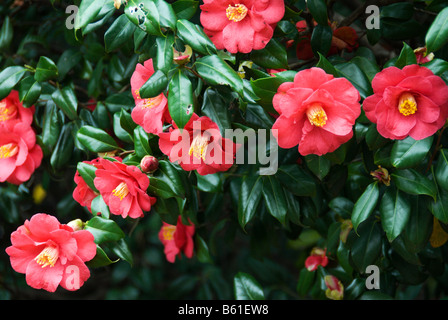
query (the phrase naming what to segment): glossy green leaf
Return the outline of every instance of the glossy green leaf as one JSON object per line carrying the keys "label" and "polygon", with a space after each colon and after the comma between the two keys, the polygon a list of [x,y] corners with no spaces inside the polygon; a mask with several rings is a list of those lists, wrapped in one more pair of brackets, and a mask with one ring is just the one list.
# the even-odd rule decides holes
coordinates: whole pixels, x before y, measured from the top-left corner
{"label": "glossy green leaf", "polygon": [[310,175],[297,165],[294,164],[290,165],[283,165],[279,167],[276,176],[284,187],[288,190],[295,195],[300,196],[310,196],[315,195],[316,191],[316,182]]}
{"label": "glossy green leaf", "polygon": [[448,191],[448,149],[441,149],[439,154],[435,171],[435,177],[439,186],[447,191]]}
{"label": "glossy green leaf", "polygon": [[398,170],[391,174],[391,179],[396,184],[397,188],[407,193],[411,194],[420,195],[420,194],[425,195],[431,196],[436,201],[437,190],[434,181],[430,180],[420,172],[413,169],[405,169],[403,170]]}
{"label": "glossy green leaf", "polygon": [[257,207],[262,197],[263,181],[261,176],[257,176],[253,175],[244,177],[241,186],[239,198],[238,209],[238,219],[240,226],[244,229],[246,225],[254,216],[256,212]]}
{"label": "glossy green leaf", "polygon": [[223,60],[219,56],[215,55],[209,55],[201,58],[197,60],[195,64],[198,74],[207,82],[212,85],[228,85],[232,89],[238,93],[242,95],[243,85],[242,80],[238,74]]}
{"label": "glossy green leaf", "polygon": [[313,155],[309,155],[305,156],[305,161],[307,165],[307,167],[320,179],[318,180],[323,180],[330,170],[331,164],[330,160],[327,159],[321,156]]}
{"label": "glossy green leaf", "polygon": [[119,48],[127,42],[131,38],[134,33],[136,27],[127,17],[126,15],[122,14],[116,19],[114,21],[105,33],[104,38],[105,48],[106,52],[110,52]]}
{"label": "glossy green leaf", "polygon": [[189,45],[195,51],[204,55],[210,55],[217,54],[217,50],[215,46],[208,36],[204,32],[199,25],[193,23],[185,19],[179,19],[176,26],[177,28],[177,35],[184,43]]}
{"label": "glossy green leaf", "polygon": [[88,164],[84,162],[79,162],[77,165],[77,170],[78,172],[85,182],[93,191],[98,192],[94,184],[94,180],[96,176],[95,173],[97,169],[95,166]]}
{"label": "glossy green leaf", "polygon": [[436,51],[442,47],[442,46],[448,42],[448,7],[439,12],[435,19],[430,26],[426,34],[425,40],[427,49],[428,52],[432,52]]}
{"label": "glossy green leaf", "polygon": [[72,132],[73,128],[73,123],[68,123],[63,125],[59,136],[51,157],[49,162],[55,171],[61,170],[69,161],[73,153],[74,143]]}
{"label": "glossy green leaf", "polygon": [[8,96],[10,92],[13,88],[21,79],[23,77],[26,70],[24,67],[18,66],[11,66],[6,68],[0,72],[0,100],[2,100],[7,96]]}
{"label": "glossy green leaf", "polygon": [[47,81],[52,79],[56,79],[58,76],[58,70],[57,66],[50,58],[43,56],[41,56],[37,64],[35,73],[34,77],[36,81],[41,82]]}
{"label": "glossy green leaf", "polygon": [[448,191],[447,191],[443,189],[439,188],[437,195],[437,200],[435,201],[431,201],[431,211],[434,216],[435,217],[442,222],[446,224],[448,224]]}
{"label": "glossy green leaf", "polygon": [[374,264],[377,259],[381,253],[381,238],[382,231],[377,222],[367,223],[367,222],[360,225],[358,232],[359,236],[355,236],[351,249],[351,257],[357,269],[361,272],[365,272],[367,266]]}
{"label": "glossy green leaf", "polygon": [[201,109],[202,112],[218,125],[221,133],[224,136],[226,129],[231,129],[231,121],[230,116],[228,110],[228,104],[223,96],[216,90],[212,88],[207,88],[204,93],[203,98],[203,103]]}
{"label": "glossy green leaf", "polygon": [[[156,56],[154,60],[154,67],[156,71],[161,71],[165,74],[169,74],[168,73],[172,67],[174,52],[173,54],[174,35],[170,33],[165,37],[156,37],[156,43],[157,51]],[[155,74],[154,75],[150,78],[154,78]]]}
{"label": "glossy green leaf", "polygon": [[129,20],[141,29],[147,33],[152,35],[163,36],[163,32],[161,30],[161,20],[160,16],[159,11],[154,1],[148,0],[129,0],[125,8],[125,13]]}
{"label": "glossy green leaf", "polygon": [[395,66],[401,69],[406,65],[417,64],[417,61],[416,56],[413,50],[410,46],[405,43],[403,43],[403,48],[400,53],[395,63]]}
{"label": "glossy green leaf", "polygon": [[333,33],[331,27],[326,24],[318,24],[313,30],[311,38],[311,46],[313,51],[316,57],[320,53],[323,55],[327,55],[330,49]]}
{"label": "glossy green leaf", "polygon": [[307,6],[309,10],[315,21],[319,24],[323,25],[327,25],[328,21],[327,7],[325,1],[323,0],[315,0],[307,2]]}
{"label": "glossy green leaf", "polygon": [[99,246],[97,244],[97,249],[95,257],[91,260],[86,262],[86,265],[90,268],[97,268],[102,267],[118,262],[118,258],[116,261],[112,261],[107,255],[105,251]]}
{"label": "glossy green leaf", "polygon": [[154,72],[154,73],[143,85],[139,90],[140,97],[143,99],[156,97],[166,90],[169,80],[165,73],[160,70],[158,70]]}
{"label": "glossy green leaf", "polygon": [[45,107],[43,123],[42,128],[42,141],[44,145],[48,148],[52,149],[56,143],[60,133],[62,127],[63,117],[54,102],[50,100],[47,103]]}
{"label": "glossy green leaf", "polygon": [[262,192],[265,203],[270,214],[277,219],[280,223],[284,225],[286,220],[286,216],[288,209],[288,205],[287,200],[284,193],[283,188],[275,176],[265,176],[263,180],[263,187]]}
{"label": "glossy green leaf", "polygon": [[247,273],[242,272],[238,272],[234,279],[234,292],[236,300],[265,300],[263,289],[254,277]]}
{"label": "glossy green leaf", "polygon": [[251,52],[250,58],[254,63],[265,68],[276,69],[287,69],[288,65],[287,54],[285,46],[275,39],[271,39],[268,43],[263,49],[259,50],[255,50]]}
{"label": "glossy green leaf", "polygon": [[193,97],[193,90],[191,82],[188,77],[183,71],[179,69],[175,73],[170,81],[169,85],[168,100],[168,104],[169,112],[173,120],[176,124],[178,128],[183,128],[187,123],[190,119],[193,114],[193,106],[194,102]]}
{"label": "glossy green leaf", "polygon": [[107,133],[103,130],[90,126],[84,126],[78,130],[77,134],[77,138],[79,142],[92,152],[103,152],[112,151],[118,149],[118,146],[114,139]]}
{"label": "glossy green leaf", "polygon": [[[109,219],[110,215],[110,211],[108,206],[107,205],[104,201],[103,196],[99,195],[93,199],[91,203],[91,211],[93,215],[96,215],[101,214],[101,216],[107,219]],[[80,173],[79,168],[79,163],[78,166],[78,170]],[[96,190],[96,188],[95,188],[91,190]],[[93,184],[93,179],[92,182]]]}
{"label": "glossy green leaf", "polygon": [[37,100],[39,97],[41,93],[41,84],[35,80],[32,76],[30,76],[25,78],[20,82],[18,91],[19,93],[19,98],[25,107],[29,107],[33,105]]}
{"label": "glossy green leaf", "polygon": [[149,136],[140,125],[134,128],[134,146],[136,154],[140,157],[144,157],[146,155],[152,155],[152,151],[149,142]]}
{"label": "glossy green leaf", "polygon": [[9,16],[5,16],[2,26],[0,30],[0,51],[4,51],[9,49],[11,42],[13,38],[13,28]]}
{"label": "glossy green leaf", "polygon": [[397,189],[392,188],[388,188],[384,194],[381,200],[379,209],[380,209],[381,220],[382,226],[386,234],[389,241],[391,242],[398,236],[399,236],[404,229],[409,219],[411,212],[411,206],[408,197],[404,193]]}
{"label": "glossy green leaf", "polygon": [[397,168],[405,168],[414,167],[420,164],[424,160],[428,153],[432,145],[433,140],[433,136],[431,136],[421,140],[415,140],[411,137],[408,137],[402,140],[397,140],[394,144],[392,148],[390,156],[390,160],[393,166]]}
{"label": "glossy green leaf", "polygon": [[53,92],[52,98],[55,103],[64,113],[70,120],[75,120],[78,116],[77,111],[78,103],[77,98],[74,91],[71,87],[63,87],[62,89],[58,89]]}
{"label": "glossy green leaf", "polygon": [[78,12],[76,15],[75,24],[75,30],[84,28],[90,23],[94,21],[101,10],[106,0],[82,0],[79,7]]}
{"label": "glossy green leaf", "polygon": [[375,208],[379,197],[379,191],[378,182],[374,182],[369,184],[365,190],[356,202],[353,208],[352,215],[351,217],[354,229],[356,232],[359,225],[368,218]]}
{"label": "glossy green leaf", "polygon": [[125,235],[122,229],[118,225],[115,221],[103,218],[99,216],[96,216],[86,222],[85,229],[93,234],[95,243],[100,244],[104,242],[114,241],[118,241],[123,238]]}
{"label": "glossy green leaf", "polygon": [[178,0],[173,3],[172,4],[173,9],[178,19],[184,19],[188,20],[192,18],[197,10],[199,3],[199,1],[193,0]]}
{"label": "glossy green leaf", "polygon": [[316,276],[317,273],[308,271],[306,268],[302,268],[299,274],[298,281],[296,289],[299,295],[304,297],[309,293],[311,288],[314,283]]}

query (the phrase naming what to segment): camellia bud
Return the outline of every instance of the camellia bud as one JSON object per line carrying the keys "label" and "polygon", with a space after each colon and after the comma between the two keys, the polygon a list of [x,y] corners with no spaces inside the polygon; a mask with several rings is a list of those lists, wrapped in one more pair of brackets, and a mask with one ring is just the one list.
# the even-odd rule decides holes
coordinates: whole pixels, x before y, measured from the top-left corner
{"label": "camellia bud", "polygon": [[80,219],[76,219],[71,221],[67,224],[67,225],[71,227],[73,230],[74,231],[78,231],[83,229],[84,227],[84,222]]}
{"label": "camellia bud", "polygon": [[344,288],[341,282],[335,276],[331,275],[327,275],[324,279],[327,289],[325,293],[327,298],[334,300],[342,300],[343,298],[344,292]]}
{"label": "camellia bud", "polygon": [[151,173],[158,169],[158,165],[159,163],[157,158],[153,156],[147,155],[148,156],[143,157],[140,163],[141,170],[146,173]]}
{"label": "camellia bud", "polygon": [[387,169],[383,168],[380,166],[378,166],[378,169],[370,173],[374,178],[376,180],[383,183],[387,186],[389,186],[391,177],[390,176]]}

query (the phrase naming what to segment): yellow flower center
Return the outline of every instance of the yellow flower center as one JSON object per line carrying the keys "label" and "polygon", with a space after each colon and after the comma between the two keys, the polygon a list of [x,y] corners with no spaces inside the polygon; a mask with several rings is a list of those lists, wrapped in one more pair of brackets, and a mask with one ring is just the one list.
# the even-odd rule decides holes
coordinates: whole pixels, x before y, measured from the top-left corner
{"label": "yellow flower center", "polygon": [[310,123],[315,126],[319,127],[323,127],[325,125],[328,118],[324,110],[321,105],[322,104],[316,103],[314,103],[307,109],[306,114]]}
{"label": "yellow flower center", "polygon": [[229,6],[226,10],[226,14],[228,19],[235,22],[238,22],[242,20],[246,17],[248,10],[246,6],[242,4],[236,4],[235,6],[229,5]]}
{"label": "yellow flower center", "polygon": [[414,114],[417,110],[417,103],[413,95],[407,92],[405,92],[400,96],[398,108],[400,113],[404,115],[404,116],[408,116]]}
{"label": "yellow flower center", "polygon": [[189,155],[193,155],[195,158],[200,159],[202,158],[205,162],[206,151],[207,152],[208,143],[208,138],[201,134],[197,134],[194,138],[189,150]]}
{"label": "yellow flower center", "polygon": [[17,108],[15,105],[11,104],[8,109],[6,102],[5,101],[1,101],[3,102],[0,102],[0,121],[6,121],[14,117],[16,113],[17,109]]}
{"label": "yellow flower center", "polygon": [[162,93],[161,95],[151,98],[144,99],[144,102],[142,108],[150,108],[150,109],[160,104],[163,97]]}
{"label": "yellow flower center", "polygon": [[49,265],[50,267],[54,267],[55,264],[59,256],[59,250],[57,246],[55,246],[49,245],[43,249],[39,255],[34,258],[35,261],[44,268],[45,267]]}
{"label": "yellow flower center", "polygon": [[8,143],[10,144],[7,144],[0,146],[0,159],[3,159],[12,157],[18,153],[19,149],[17,145],[13,143]]}
{"label": "yellow flower center", "polygon": [[120,198],[120,202],[121,201],[129,194],[129,190],[127,184],[123,182],[121,182],[112,192],[113,195]]}
{"label": "yellow flower center", "polygon": [[173,240],[173,236],[175,231],[176,231],[176,226],[170,225],[168,226],[163,226],[162,229],[162,236],[164,240],[169,241]]}

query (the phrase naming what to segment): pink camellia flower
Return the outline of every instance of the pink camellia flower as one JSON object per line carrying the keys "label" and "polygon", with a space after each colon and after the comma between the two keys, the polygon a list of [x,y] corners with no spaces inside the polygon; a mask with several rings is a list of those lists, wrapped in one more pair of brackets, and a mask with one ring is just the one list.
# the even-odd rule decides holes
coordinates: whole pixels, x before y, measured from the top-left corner
{"label": "pink camellia flower", "polygon": [[133,109],[131,115],[134,122],[142,127],[146,132],[156,134],[163,131],[163,123],[172,121],[168,109],[167,99],[163,93],[162,93],[157,96],[152,98],[142,99],[139,92],[140,89],[154,73],[153,63],[152,59],[144,61],[144,65],[138,63],[130,81],[131,83],[132,94],[134,98],[136,106]]}
{"label": "pink camellia flower", "polygon": [[348,141],[353,135],[352,127],[360,114],[359,93],[346,78],[336,78],[319,68],[314,67],[297,73],[293,82],[286,82],[280,85],[273,99],[273,106],[280,115],[276,120],[272,129],[280,147],[285,148],[290,148],[298,145],[299,152],[303,155],[313,154],[322,155],[335,150],[342,144]]}
{"label": "pink camellia flower", "polygon": [[248,53],[254,50],[259,50],[265,47],[272,37],[276,24],[284,17],[285,8],[283,0],[264,0],[260,1],[250,0],[204,0],[204,4],[200,6],[201,10],[200,20],[205,32],[210,38],[215,45],[217,49],[225,49],[232,53]]}
{"label": "pink camellia flower", "polygon": [[93,235],[87,230],[74,231],[70,226],[61,223],[53,216],[43,213],[39,213],[34,215],[15,231],[11,235],[12,246],[6,248],[6,252],[10,257],[12,268],[17,272],[26,274],[26,281],[28,285],[36,289],[42,289],[54,293],[59,285],[70,291],[78,290],[90,276],[90,272],[85,262],[94,258],[96,254],[96,246]]}
{"label": "pink camellia flower", "polygon": [[12,90],[7,97],[0,101],[0,126],[4,126],[6,123],[10,124],[19,122],[27,125],[31,125],[35,108],[32,106],[29,108],[25,108],[20,101],[18,91]]}
{"label": "pink camellia flower", "polygon": [[328,258],[326,255],[326,249],[323,249],[316,247],[312,249],[310,256],[309,255],[305,261],[305,267],[306,267],[308,271],[314,271],[318,269],[318,266],[326,267],[328,263]]}
{"label": "pink camellia flower", "polygon": [[327,298],[334,300],[342,300],[344,295],[344,287],[341,282],[334,276],[332,275],[328,275],[324,277],[324,281],[327,288],[325,292]]}
{"label": "pink camellia flower", "polygon": [[432,135],[444,125],[448,115],[448,87],[443,80],[426,67],[415,65],[409,65],[401,69],[394,67],[388,67],[377,74],[372,81],[374,94],[366,98],[363,103],[363,108],[368,119],[377,124],[377,130],[384,137],[391,139],[403,139],[409,136],[416,140],[420,140]]}
{"label": "pink camellia flower", "polygon": [[215,173],[219,171],[226,171],[233,165],[236,151],[239,145],[234,144],[231,140],[223,138],[220,133],[218,125],[209,118],[205,116],[200,117],[194,113],[181,132],[174,122],[169,132],[159,133],[159,145],[160,149],[164,154],[168,155],[171,162],[178,162],[183,169],[187,171],[197,170],[200,175],[205,175]]}
{"label": "pink camellia flower", "polygon": [[[90,188],[79,173],[77,170],[74,177],[74,181],[77,185],[74,190],[72,194],[74,200],[78,202],[81,206],[85,206],[91,213],[91,204],[92,200],[96,198],[99,194]],[[82,161],[87,164],[92,165],[98,169],[104,169],[99,160],[101,158],[97,158],[90,161]],[[114,159],[120,162],[123,160],[118,157],[114,157]]]}
{"label": "pink camellia flower", "polygon": [[111,161],[100,157],[99,161],[102,168],[96,169],[95,175],[94,184],[102,196],[104,201],[109,207],[111,214],[120,215],[124,218],[128,216],[132,218],[142,217],[145,211],[150,211],[152,205],[156,203],[156,198],[149,196],[146,192],[149,185],[149,177],[143,173],[135,166],[125,164],[118,161]]}
{"label": "pink camellia flower", "polygon": [[163,225],[158,235],[160,240],[163,244],[165,248],[164,252],[168,261],[174,263],[176,256],[181,257],[181,253],[183,252],[187,258],[191,258],[193,255],[194,247],[194,243],[193,238],[195,231],[195,226],[189,221],[190,225],[184,225],[182,222],[182,218],[180,215],[178,218],[177,225],[171,225],[163,221]]}
{"label": "pink camellia flower", "polygon": [[34,131],[28,124],[20,122],[11,122],[0,127],[0,182],[6,181],[18,185],[30,179],[36,168],[40,166],[43,156],[42,148],[36,143],[36,136]]}

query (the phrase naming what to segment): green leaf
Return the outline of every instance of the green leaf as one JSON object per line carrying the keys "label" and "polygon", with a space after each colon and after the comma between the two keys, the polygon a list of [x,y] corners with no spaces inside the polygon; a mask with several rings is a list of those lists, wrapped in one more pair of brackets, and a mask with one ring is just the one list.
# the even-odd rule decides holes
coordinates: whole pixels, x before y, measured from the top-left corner
{"label": "green leaf", "polygon": [[381,199],[380,206],[381,223],[388,239],[390,243],[398,236],[399,236],[404,229],[409,219],[411,212],[411,208],[409,198],[404,194],[400,190],[392,188],[388,188]]}
{"label": "green leaf", "polygon": [[199,1],[193,0],[178,0],[173,3],[172,4],[173,9],[178,19],[184,19],[188,20],[192,18],[194,15],[198,7]]}
{"label": "green leaf", "polygon": [[125,239],[121,239],[118,241],[108,245],[112,251],[114,253],[121,259],[129,263],[129,264],[132,268],[134,262],[132,253]]}
{"label": "green leaf", "polygon": [[376,222],[371,223],[364,223],[360,225],[358,233],[359,233],[359,237],[355,236],[351,249],[351,257],[355,265],[359,272],[365,272],[367,266],[374,264],[377,259],[381,253],[381,241],[382,243],[381,236],[382,232],[381,229]]}
{"label": "green leaf", "polygon": [[154,73],[143,85],[139,90],[140,97],[143,99],[156,97],[157,96],[161,94],[167,88],[168,84],[168,78],[164,72],[160,70],[158,70],[154,72]]}
{"label": "green leaf", "polygon": [[316,191],[316,184],[314,179],[306,172],[296,164],[292,164],[290,165],[283,165],[279,167],[276,176],[279,180],[282,185],[292,193],[298,196],[311,196],[315,195]]}
{"label": "green leaf", "polygon": [[263,187],[262,192],[265,203],[268,210],[271,215],[275,218],[283,225],[285,224],[286,216],[288,209],[288,205],[287,200],[284,193],[283,188],[275,176],[265,176],[263,180]]}
{"label": "green leaf", "polygon": [[441,149],[440,152],[435,170],[435,177],[439,186],[445,190],[448,191],[448,149]]}
{"label": "green leaf", "polygon": [[439,12],[434,21],[433,21],[426,34],[425,40],[427,49],[427,52],[433,52],[438,50],[448,42],[448,7]]}
{"label": "green leaf", "polygon": [[70,120],[75,120],[78,116],[77,111],[78,103],[77,98],[73,89],[69,86],[59,89],[55,90],[52,95],[52,98],[55,103],[64,113]]}
{"label": "green leaf", "polygon": [[[154,66],[155,70],[159,71],[163,71],[164,74],[168,74],[172,66],[174,53],[173,54],[174,35],[170,33],[165,37],[156,37],[156,45],[157,51],[156,56],[154,60]],[[155,74],[150,77],[154,78]]]}
{"label": "green leaf", "polygon": [[109,265],[118,261],[118,258],[116,261],[112,261],[107,255],[105,251],[99,246],[97,244],[97,249],[95,257],[91,260],[86,262],[86,265],[90,268],[96,268],[103,267]]}
{"label": "green leaf", "polygon": [[187,123],[190,119],[193,114],[193,90],[191,82],[188,77],[181,69],[178,69],[172,78],[169,84],[168,100],[168,104],[169,112],[173,120],[179,128],[183,128]]}
{"label": "green leaf", "polygon": [[428,154],[433,142],[433,136],[420,140],[415,140],[411,137],[408,137],[402,140],[397,140],[394,144],[392,148],[390,156],[390,160],[393,166],[397,168],[405,168],[414,167],[420,164]]}
{"label": "green leaf", "polygon": [[431,202],[431,211],[434,216],[435,217],[442,222],[446,224],[448,223],[448,191],[445,190],[440,188],[438,191],[437,197],[437,201]]}
{"label": "green leaf", "polygon": [[411,196],[410,198],[411,213],[409,219],[401,236],[405,245],[407,251],[411,253],[417,253],[423,249],[427,244],[432,232],[433,220],[433,216],[428,209],[427,198],[418,196]]}
{"label": "green leaf", "polygon": [[398,189],[410,194],[420,195],[421,194],[431,196],[435,201],[436,199],[437,191],[435,183],[419,172],[413,169],[405,169],[401,170],[398,170],[391,174],[391,178],[395,183]]}
{"label": "green leaf", "polygon": [[0,72],[0,100],[2,100],[9,95],[9,94],[15,85],[20,81],[24,74],[27,70],[23,67],[19,66],[11,66],[4,69],[4,70]]}
{"label": "green leaf", "polygon": [[201,109],[202,112],[218,125],[221,133],[224,136],[226,129],[231,129],[231,121],[230,116],[228,110],[228,104],[222,95],[216,90],[212,88],[207,88],[204,93],[203,99],[203,103]]}
{"label": "green leaf", "polygon": [[9,16],[6,16],[3,22],[2,27],[0,30],[0,52],[8,50],[11,42],[13,38],[13,29]]}
{"label": "green leaf", "polygon": [[305,161],[307,165],[307,167],[320,179],[318,180],[323,180],[330,170],[331,164],[330,160],[326,159],[325,157],[314,155],[309,155],[305,156]]}
{"label": "green leaf", "polygon": [[29,107],[33,105],[37,100],[39,97],[41,93],[41,85],[39,82],[35,81],[34,77],[30,76],[25,78],[20,82],[19,87],[19,98],[25,107]]}
{"label": "green leaf", "polygon": [[254,63],[260,66],[265,68],[278,69],[287,69],[288,67],[287,54],[285,46],[275,39],[271,39],[266,46],[266,47],[260,50],[255,50],[251,52],[250,58]]}
{"label": "green leaf", "polygon": [[86,222],[85,229],[92,233],[94,236],[94,240],[96,244],[100,244],[104,242],[114,241],[118,241],[123,238],[125,235],[122,229],[118,225],[117,223],[112,220],[106,219],[99,216],[96,216]]}
{"label": "green leaf", "polygon": [[57,171],[64,167],[70,160],[72,155],[74,146],[74,142],[72,134],[73,128],[73,123],[68,123],[63,125],[57,142],[50,159],[50,163],[54,170]]}
{"label": "green leaf", "polygon": [[311,272],[306,269],[307,268],[302,268],[300,272],[296,289],[299,295],[303,297],[304,297],[308,294],[309,294],[311,288],[314,283],[317,272]]}
{"label": "green leaf", "polygon": [[135,29],[135,25],[128,19],[126,15],[122,14],[116,19],[104,34],[104,38],[105,48],[106,52],[110,52],[121,47],[131,38],[134,33]]}
{"label": "green leaf", "polygon": [[417,64],[417,61],[416,56],[413,50],[410,46],[405,43],[403,43],[403,47],[400,54],[397,59],[395,63],[395,66],[401,69],[406,65]]}
{"label": "green leaf", "polygon": [[196,61],[195,65],[198,73],[204,80],[213,85],[227,85],[233,90],[242,95],[243,89],[243,82],[239,75],[223,60],[219,56],[215,55],[211,55],[200,58]]}
{"label": "green leaf", "polygon": [[112,151],[118,149],[118,146],[114,139],[107,133],[103,130],[90,126],[84,126],[78,130],[77,134],[77,138],[79,142],[92,152],[103,152]]}
{"label": "green leaf", "polygon": [[44,115],[42,129],[42,141],[45,146],[51,149],[56,143],[58,139],[61,129],[62,125],[62,121],[63,115],[60,115],[60,112],[53,101],[49,100],[46,105]]}
{"label": "green leaf", "polygon": [[185,190],[183,186],[179,171],[177,170],[171,162],[164,160],[160,160],[158,169],[150,179],[150,184],[147,191],[152,193],[159,197],[166,198],[174,197],[178,197],[182,198],[185,197]]}
{"label": "green leaf", "polygon": [[148,135],[141,126],[137,126],[134,130],[134,146],[136,154],[140,157],[144,157],[146,155],[152,155],[152,151],[150,146],[149,143],[149,137]]}
{"label": "green leaf", "polygon": [[47,81],[52,79],[56,79],[58,76],[58,70],[57,66],[50,58],[43,56],[41,56],[37,64],[35,73],[34,77],[36,81],[41,82]]}
{"label": "green leaf", "polygon": [[125,13],[129,20],[141,29],[147,33],[152,35],[163,36],[161,29],[161,18],[157,7],[154,1],[148,0],[129,0],[125,8]]}
{"label": "green leaf", "polygon": [[336,77],[339,77],[340,75],[336,68],[334,67],[332,63],[327,60],[325,56],[324,56],[319,52],[318,51],[319,60],[316,66],[324,70],[326,73],[331,74]]}
{"label": "green leaf", "polygon": [[355,63],[348,62],[346,63],[342,63],[335,66],[335,67],[341,75],[351,82],[359,92],[363,99],[370,95],[374,93],[372,89],[371,84],[367,76]]}
{"label": "green leaf", "polygon": [[217,173],[213,174],[201,175],[196,172],[198,171],[195,171],[197,180],[197,188],[202,191],[211,193],[214,192],[220,192],[222,189],[222,183],[221,176]]}
{"label": "green leaf", "polygon": [[153,0],[157,8],[158,12],[160,16],[160,25],[163,27],[169,28],[175,31],[176,30],[176,26],[177,18],[175,13],[172,7],[172,5],[164,0]]}
{"label": "green leaf", "polygon": [[240,226],[244,229],[246,225],[254,216],[262,195],[263,181],[261,176],[252,175],[250,176],[245,176],[242,181],[239,198],[238,209],[238,219]]}
{"label": "green leaf", "polygon": [[238,272],[234,279],[234,292],[236,300],[263,300],[265,299],[263,290],[261,286],[254,277],[249,274],[241,272]]}
{"label": "green leaf", "polygon": [[80,63],[83,57],[83,53],[79,50],[72,48],[63,52],[59,58],[57,62],[58,73],[59,75],[58,80],[63,80],[69,71],[71,70]]}
{"label": "green leaf", "polygon": [[264,78],[256,79],[257,80],[251,79],[250,81],[253,91],[258,98],[256,102],[263,107],[266,111],[276,113],[274,112],[278,112],[273,108],[272,101],[274,96],[277,92],[278,88],[283,82],[282,80],[277,77],[268,77]]}
{"label": "green leaf", "polygon": [[204,263],[212,263],[213,261],[210,255],[209,249],[206,243],[202,237],[197,234],[195,236],[195,244],[196,258],[197,256],[199,262]]}
{"label": "green leaf", "polygon": [[373,211],[376,206],[379,196],[379,191],[378,182],[374,182],[369,184],[363,193],[355,203],[352,213],[352,217],[351,217],[354,229],[356,232],[359,225],[368,218]]}
{"label": "green leaf", "polygon": [[77,165],[77,170],[78,172],[86,183],[93,191],[98,192],[94,184],[94,180],[96,176],[95,173],[97,169],[95,166],[83,162],[79,162]]}
{"label": "green leaf", "polygon": [[313,51],[316,57],[320,53],[323,55],[327,55],[331,47],[331,43],[333,34],[331,27],[327,25],[318,24],[313,30],[311,38],[311,46]]}
{"label": "green leaf", "polygon": [[81,29],[85,27],[90,23],[93,22],[98,15],[102,8],[105,3],[105,0],[82,0],[79,6],[78,13],[76,14],[75,25],[75,30]]}
{"label": "green leaf", "polygon": [[315,21],[319,24],[323,25],[327,25],[328,23],[327,7],[325,1],[323,0],[315,0],[307,2],[307,6],[309,10]]}
{"label": "green leaf", "polygon": [[[93,215],[96,215],[101,214],[101,216],[107,219],[109,219],[110,215],[110,211],[108,206],[107,205],[104,201],[103,196],[99,195],[93,199],[91,203],[91,211]],[[92,189],[96,191],[96,188]],[[78,166],[79,168],[79,163]],[[93,179],[92,182],[93,184]]]}
{"label": "green leaf", "polygon": [[121,140],[128,143],[133,143],[134,130],[137,125],[133,121],[130,113],[122,109],[119,113],[115,113],[113,117],[113,127],[115,135]]}
{"label": "green leaf", "polygon": [[185,19],[179,19],[176,26],[177,28],[177,35],[184,43],[189,45],[195,51],[200,53],[204,55],[210,55],[217,54],[217,50],[215,46],[208,36],[203,31],[200,26]]}

